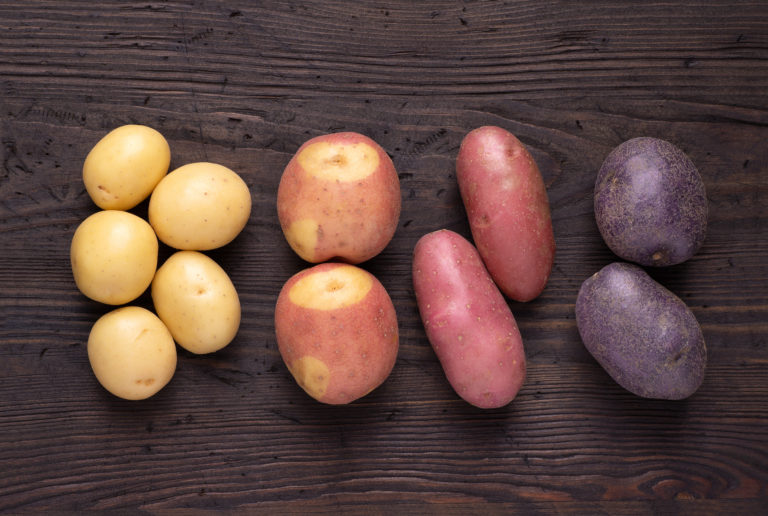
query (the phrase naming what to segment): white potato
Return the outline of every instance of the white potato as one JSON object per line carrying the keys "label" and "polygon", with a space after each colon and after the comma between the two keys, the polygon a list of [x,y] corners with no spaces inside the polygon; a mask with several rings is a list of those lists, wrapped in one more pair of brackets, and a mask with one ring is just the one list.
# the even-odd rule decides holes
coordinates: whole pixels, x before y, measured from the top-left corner
{"label": "white potato", "polygon": [[177,343],[190,352],[200,354],[215,352],[229,344],[234,338],[239,328],[241,316],[241,308],[238,295],[232,281],[223,269],[211,258],[197,251],[179,251],[174,254],[158,269],[152,284],[151,293],[155,308],[160,319],[166,324]]}
{"label": "white potato", "polygon": [[156,130],[142,125],[126,125],[117,128],[105,135],[92,149],[86,157],[83,167],[83,179],[87,192],[96,205],[103,209],[126,210],[133,208],[149,196],[157,184],[167,173],[170,163],[170,147],[165,138]]}
{"label": "white potato", "polygon": [[152,193],[149,204],[149,220],[159,239],[166,244],[177,249],[186,250],[208,250],[220,247],[232,241],[244,228],[250,215],[251,207],[251,196],[248,187],[241,177],[231,170],[221,165],[204,162],[185,165],[171,172],[163,178]]}
{"label": "white potato", "polygon": [[116,309],[104,315],[97,320],[90,333],[87,346],[89,361],[96,378],[105,389],[116,396],[130,400],[138,400],[147,398],[155,394],[169,382],[175,372],[177,361],[177,352],[172,336],[166,327],[158,317],[147,309],[135,306],[129,306]]}
{"label": "white potato", "polygon": [[120,305],[136,299],[148,288],[156,271],[159,245],[154,232],[149,224],[143,219],[128,212],[116,210],[98,211],[86,218],[77,228],[72,239],[70,251],[71,265],[75,282],[81,293],[94,300],[111,305]]}

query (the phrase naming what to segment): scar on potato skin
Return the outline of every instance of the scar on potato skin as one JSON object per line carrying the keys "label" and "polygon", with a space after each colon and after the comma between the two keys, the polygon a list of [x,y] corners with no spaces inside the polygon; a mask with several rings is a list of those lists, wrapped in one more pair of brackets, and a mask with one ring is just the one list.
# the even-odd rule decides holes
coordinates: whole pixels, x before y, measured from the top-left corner
{"label": "scar on potato skin", "polygon": [[290,365],[289,369],[300,386],[311,396],[317,399],[321,398],[325,393],[330,382],[330,371],[326,364],[322,361],[310,355],[305,355],[296,360]]}

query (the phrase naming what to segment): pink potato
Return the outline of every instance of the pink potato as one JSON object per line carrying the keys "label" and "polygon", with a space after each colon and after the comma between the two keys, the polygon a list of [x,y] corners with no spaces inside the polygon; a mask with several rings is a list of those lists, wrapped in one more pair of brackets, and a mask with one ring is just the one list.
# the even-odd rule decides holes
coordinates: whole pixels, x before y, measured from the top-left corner
{"label": "pink potato", "polygon": [[515,301],[529,301],[537,297],[544,289],[553,265],[555,246],[549,203],[543,179],[536,163],[524,146],[514,135],[499,127],[485,126],[476,129],[467,134],[461,144],[456,163],[457,178],[461,196],[466,209],[474,242],[491,276],[503,293]]}
{"label": "pink potato", "polygon": [[297,151],[284,170],[277,192],[278,217],[287,242],[302,259],[312,263],[334,260],[357,264],[373,258],[387,246],[396,231],[401,209],[401,199],[399,179],[392,161],[382,147],[373,140],[359,133],[343,132],[320,135],[307,141]]}
{"label": "pink potato", "polygon": [[413,255],[413,282],[419,310],[428,338],[453,389],[467,402],[481,408],[496,408],[504,406],[514,399],[525,379],[526,365],[521,335],[507,303],[489,275],[475,247],[463,237],[449,230],[440,230],[425,235],[416,243]]}
{"label": "pink potato", "polygon": [[383,285],[369,272],[349,264],[326,262],[298,272],[285,283],[278,297],[275,310],[275,329],[279,351],[288,369],[298,384],[313,398],[325,404],[346,404],[366,395],[384,382],[394,367],[399,345],[397,318],[393,303]]}

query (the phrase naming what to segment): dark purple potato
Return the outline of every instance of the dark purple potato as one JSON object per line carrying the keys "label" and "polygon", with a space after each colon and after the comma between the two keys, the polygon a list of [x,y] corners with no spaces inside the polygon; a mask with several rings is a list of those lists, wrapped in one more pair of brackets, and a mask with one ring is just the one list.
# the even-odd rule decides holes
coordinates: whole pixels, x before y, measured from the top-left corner
{"label": "dark purple potato", "polygon": [[676,400],[686,398],[695,392],[703,381],[706,364],[706,347],[700,327],[694,315],[681,299],[655,281],[640,267],[634,264],[615,262],[605,267],[583,282],[577,297],[575,310],[578,330],[587,349],[615,381],[625,389],[641,397]]}
{"label": "dark purple potato", "polygon": [[667,141],[648,137],[630,139],[617,147],[608,155],[598,173],[595,185],[594,200],[595,216],[600,233],[610,249],[621,258],[647,266],[668,266],[684,262],[693,256],[701,246],[705,238],[708,212],[705,188],[699,172],[689,158],[678,148]]}

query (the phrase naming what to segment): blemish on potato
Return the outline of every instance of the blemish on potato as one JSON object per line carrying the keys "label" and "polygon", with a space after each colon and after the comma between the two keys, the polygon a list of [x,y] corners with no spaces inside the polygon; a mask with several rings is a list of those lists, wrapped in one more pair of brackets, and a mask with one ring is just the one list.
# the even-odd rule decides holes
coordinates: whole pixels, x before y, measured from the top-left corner
{"label": "blemish on potato", "polygon": [[338,280],[339,279],[333,279],[327,283],[325,288],[326,292],[334,292],[344,288],[344,284],[343,282]]}
{"label": "blemish on potato", "polygon": [[289,369],[299,385],[311,396],[317,399],[322,397],[326,392],[330,379],[330,372],[326,364],[322,361],[309,355],[305,355],[292,363],[289,367]]}
{"label": "blemish on potato", "polygon": [[336,183],[358,181],[372,174],[378,169],[380,160],[376,149],[365,143],[346,144],[342,142],[326,142],[320,141],[305,146],[298,154],[296,158],[302,169],[306,171],[309,176],[315,178],[335,181]]}
{"label": "blemish on potato", "polygon": [[302,307],[323,310],[331,310],[355,304],[364,298],[373,286],[373,282],[369,274],[352,266],[341,266],[334,269],[306,276],[297,281],[290,289],[288,295],[293,303]]}

